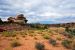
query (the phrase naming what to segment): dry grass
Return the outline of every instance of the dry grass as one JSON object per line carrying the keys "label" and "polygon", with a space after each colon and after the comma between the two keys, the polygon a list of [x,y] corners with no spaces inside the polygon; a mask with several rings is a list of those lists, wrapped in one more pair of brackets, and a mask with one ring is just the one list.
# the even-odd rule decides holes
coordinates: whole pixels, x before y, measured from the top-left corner
{"label": "dry grass", "polygon": [[[51,27],[53,28],[43,29],[38,30],[40,29],[32,29],[24,30],[26,29],[19,31],[14,30],[14,31],[15,32],[7,31],[0,33],[4,36],[1,37],[9,37],[10,38],[11,37],[16,39],[16,40],[12,40],[10,44],[12,48],[13,46],[13,48],[16,47],[21,46],[21,42],[20,44],[21,41],[17,41],[20,40],[26,40],[22,42],[26,42],[26,41],[30,42],[28,40],[32,41],[30,40],[34,41],[32,43],[34,42],[41,41],[43,42],[46,41],[46,38],[48,42],[45,43],[50,43],[48,44],[53,46],[52,47],[56,46],[57,45],[57,41],[58,41],[61,41],[61,44],[60,43],[60,42],[59,43],[60,46],[62,44],[62,46],[66,47],[70,47],[69,46],[69,42],[65,40],[63,40],[61,34],[62,36],[64,32],[65,34],[65,30],[64,29],[66,28],[58,27],[59,28],[55,27]],[[41,43],[36,43],[35,46],[37,50],[41,50],[40,49],[44,50],[45,45]],[[75,42],[72,42],[70,45],[73,46],[70,48],[74,50],[75,48]],[[65,36],[66,39],[70,39],[68,38]],[[72,39],[74,39],[73,37]],[[23,38],[24,39],[22,39],[22,38]],[[52,38],[52,39],[51,40],[51,38]],[[49,47],[50,46],[48,46],[48,47]],[[61,47],[59,47],[59,48],[60,48]]]}
{"label": "dry grass", "polygon": [[11,47],[16,47],[21,46],[21,43],[19,41],[15,40],[14,39],[11,43]]}

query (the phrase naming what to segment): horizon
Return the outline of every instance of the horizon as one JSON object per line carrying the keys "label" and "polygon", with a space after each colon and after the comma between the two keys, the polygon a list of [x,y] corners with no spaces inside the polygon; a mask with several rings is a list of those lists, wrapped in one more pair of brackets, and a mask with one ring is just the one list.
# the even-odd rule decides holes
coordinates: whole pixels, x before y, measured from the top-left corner
{"label": "horizon", "polygon": [[75,22],[75,8],[74,4],[75,6],[75,1],[73,0],[56,0],[58,1],[54,0],[32,0],[34,1],[30,0],[1,0],[0,3],[0,18],[4,21],[9,17],[11,16],[14,17],[18,14],[24,14],[24,16],[28,19],[28,23],[40,23],[49,24],[54,23],[52,24],[57,23],[62,23]]}

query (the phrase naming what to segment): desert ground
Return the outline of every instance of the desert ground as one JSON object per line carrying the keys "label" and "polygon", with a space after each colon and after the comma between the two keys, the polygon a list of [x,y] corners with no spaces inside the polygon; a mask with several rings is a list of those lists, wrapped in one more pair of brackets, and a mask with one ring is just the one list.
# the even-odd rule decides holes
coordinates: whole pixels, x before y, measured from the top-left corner
{"label": "desert ground", "polygon": [[[2,28],[6,30],[1,32],[0,33],[0,50],[75,50],[75,41],[74,32],[75,34],[74,29],[70,28],[60,27],[53,27],[43,28],[43,29],[39,27],[35,28],[25,27],[27,26],[13,25],[14,26],[10,25],[2,25],[4,26],[0,26]],[[69,30],[73,30],[74,31],[69,31]],[[71,34],[72,33],[74,34]]]}

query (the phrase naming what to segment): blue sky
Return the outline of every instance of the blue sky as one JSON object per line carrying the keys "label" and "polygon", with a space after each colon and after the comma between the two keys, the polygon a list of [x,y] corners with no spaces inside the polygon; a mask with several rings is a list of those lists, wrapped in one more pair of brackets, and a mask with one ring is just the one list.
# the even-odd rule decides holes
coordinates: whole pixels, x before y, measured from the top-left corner
{"label": "blue sky", "polygon": [[35,22],[42,23],[62,23],[71,22],[75,22],[75,0],[0,0],[0,18],[2,18],[2,20],[6,20],[8,17],[13,16],[13,17],[19,14],[23,13],[28,20],[29,20],[28,23],[37,23]]}

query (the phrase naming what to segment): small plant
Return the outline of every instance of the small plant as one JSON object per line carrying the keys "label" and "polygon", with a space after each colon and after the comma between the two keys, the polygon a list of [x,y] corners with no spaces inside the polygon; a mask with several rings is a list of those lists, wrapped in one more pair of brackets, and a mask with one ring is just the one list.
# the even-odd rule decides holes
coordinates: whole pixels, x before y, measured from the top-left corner
{"label": "small plant", "polygon": [[52,33],[52,31],[50,30],[47,31],[50,33]]}
{"label": "small plant", "polygon": [[49,42],[51,44],[54,46],[56,46],[57,43],[56,40],[52,39],[50,39]]}
{"label": "small plant", "polygon": [[43,38],[46,39],[50,39],[50,36],[47,34],[43,34]]}
{"label": "small plant", "polygon": [[75,40],[74,41],[73,39],[72,44],[71,46],[72,50],[75,50]]}
{"label": "small plant", "polygon": [[17,41],[19,38],[20,37],[16,37]]}
{"label": "small plant", "polygon": [[61,44],[65,47],[68,48],[70,48],[71,44],[71,41],[67,40],[63,40]]}
{"label": "small plant", "polygon": [[74,36],[75,36],[75,29],[71,29],[67,28],[64,30],[68,33],[68,37],[71,38]]}
{"label": "small plant", "polygon": [[65,31],[69,32],[67,31],[70,31],[68,26],[67,28],[66,26]]}
{"label": "small plant", "polygon": [[33,38],[36,40],[38,40],[38,38],[36,37]]}
{"label": "small plant", "polygon": [[36,43],[36,45],[35,46],[37,50],[45,50],[45,48],[44,44],[40,43]]}
{"label": "small plant", "polygon": [[29,33],[29,36],[36,36],[36,33]]}
{"label": "small plant", "polygon": [[23,35],[27,35],[27,32],[23,31],[20,31],[20,34]]}
{"label": "small plant", "polygon": [[17,47],[22,45],[17,41],[15,40],[16,41],[12,41],[11,46],[13,47]]}
{"label": "small plant", "polygon": [[57,40],[61,40],[61,36],[59,34],[56,38]]}
{"label": "small plant", "polygon": [[21,36],[24,38],[27,36],[23,35]]}

